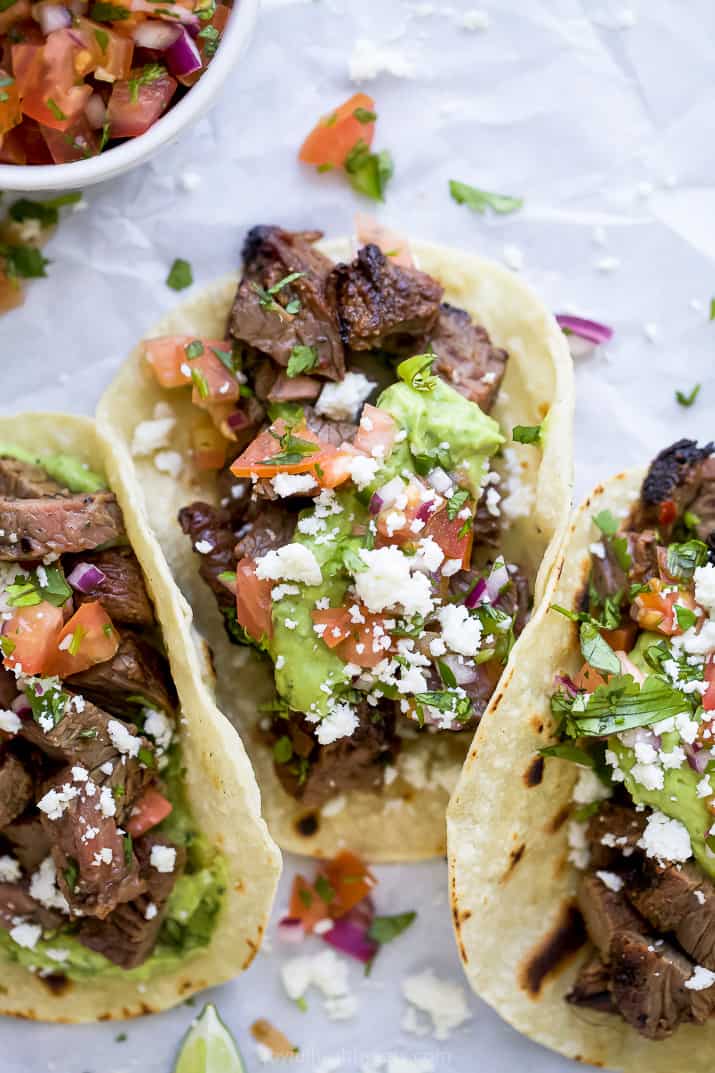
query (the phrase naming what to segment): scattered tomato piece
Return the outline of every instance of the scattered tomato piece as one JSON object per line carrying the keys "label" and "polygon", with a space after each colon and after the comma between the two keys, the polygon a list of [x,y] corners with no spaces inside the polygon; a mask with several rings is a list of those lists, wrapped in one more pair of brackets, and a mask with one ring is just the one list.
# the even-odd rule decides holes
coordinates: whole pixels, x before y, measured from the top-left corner
{"label": "scattered tomato piece", "polygon": [[349,154],[359,141],[363,141],[368,147],[372,144],[374,133],[374,123],[375,107],[374,100],[365,93],[356,93],[336,109],[323,116],[301,146],[299,158],[302,162],[324,168],[333,167],[341,168]]}
{"label": "scattered tomato piece", "polygon": [[2,633],[5,653],[4,666],[10,669],[21,667],[24,674],[30,675],[46,673],[52,656],[56,651],[63,620],[63,610],[45,602],[34,605],[15,609],[9,619],[5,622]]}
{"label": "scattered tomato piece", "polygon": [[173,807],[170,801],[155,788],[148,788],[134,807],[126,826],[128,831],[132,838],[138,838],[149,830],[163,821],[171,812]]}

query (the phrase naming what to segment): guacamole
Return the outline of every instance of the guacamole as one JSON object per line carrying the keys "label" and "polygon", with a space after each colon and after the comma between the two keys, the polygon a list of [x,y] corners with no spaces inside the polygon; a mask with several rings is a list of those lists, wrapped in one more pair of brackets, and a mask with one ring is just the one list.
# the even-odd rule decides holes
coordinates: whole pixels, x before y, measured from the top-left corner
{"label": "guacamole", "polygon": [[39,456],[16,444],[0,444],[0,457],[6,457],[41,466],[51,478],[74,492],[94,493],[107,487],[106,480],[91,469],[76,456],[61,453]]}

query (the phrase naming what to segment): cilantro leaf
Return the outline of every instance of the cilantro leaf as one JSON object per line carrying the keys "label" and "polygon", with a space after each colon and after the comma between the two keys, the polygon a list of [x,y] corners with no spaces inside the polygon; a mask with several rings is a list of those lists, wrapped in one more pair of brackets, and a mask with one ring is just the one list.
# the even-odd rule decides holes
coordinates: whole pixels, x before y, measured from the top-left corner
{"label": "cilantro leaf", "polygon": [[584,660],[591,666],[604,673],[618,675],[621,669],[620,662],[617,656],[609,644],[601,635],[597,627],[590,623],[586,622],[581,624],[580,631],[580,640],[581,650]]}
{"label": "cilantro leaf", "polygon": [[566,760],[583,766],[594,767],[596,762],[595,758],[588,752],[570,743],[566,742],[543,748],[538,751],[538,755],[547,758],[556,758]]}
{"label": "cilantro leaf", "polygon": [[489,208],[499,214],[507,214],[519,210],[523,205],[523,199],[506,195],[502,195],[482,190],[470,185],[454,180],[449,180],[450,194],[455,202],[466,205],[473,211],[482,214]]}
{"label": "cilantro leaf", "polygon": [[315,347],[304,345],[297,345],[292,348],[289,359],[286,371],[288,377],[293,378],[303,373],[313,369],[316,365],[318,360],[318,355]]}
{"label": "cilantro leaf", "polygon": [[291,740],[288,736],[281,736],[275,743],[273,747],[273,754],[274,758],[277,763],[286,763],[292,758],[293,752],[293,748]]}
{"label": "cilantro leaf", "polygon": [[646,726],[680,714],[684,707],[683,693],[656,677],[649,677],[641,687],[631,677],[619,675],[606,684],[598,687],[589,699],[583,712],[566,715],[566,732],[573,737],[596,736],[601,737],[642,726]]}
{"label": "cilantro leaf", "polygon": [[593,522],[605,536],[614,536],[617,532],[619,527],[619,523],[617,519],[610,511],[604,509],[593,517]]}
{"label": "cilantro leaf", "polygon": [[378,153],[373,152],[361,138],[349,153],[345,160],[344,165],[349,181],[356,191],[376,201],[384,201],[384,193],[387,184],[394,172],[394,165],[391,155],[388,150],[383,150]]}
{"label": "cilantro leaf", "polygon": [[684,407],[691,407],[695,402],[701,389],[701,384],[699,383],[693,387],[691,391],[687,394],[680,390],[676,390],[675,397],[679,404]]}
{"label": "cilantro leaf", "polygon": [[89,18],[98,22],[108,22],[129,19],[132,13],[129,8],[103,0],[98,0],[92,6],[89,12]]}
{"label": "cilantro leaf", "polygon": [[368,937],[382,945],[395,939],[412,925],[418,915],[415,911],[409,911],[398,914],[382,916],[375,916],[368,930]]}
{"label": "cilantro leaf", "polygon": [[680,629],[686,631],[697,623],[697,616],[694,611],[686,607],[676,604],[674,608],[677,622]]}
{"label": "cilantro leaf", "polygon": [[32,246],[22,245],[6,245],[0,244],[0,258],[4,258],[6,275],[10,278],[38,278],[47,276],[45,269],[50,262],[42,254],[40,250]]}
{"label": "cilantro leaf", "polygon": [[38,221],[44,229],[57,225],[59,218],[59,208],[64,206],[78,203],[82,198],[81,191],[62,195],[47,201],[35,201],[25,198],[18,199],[11,204],[8,211],[9,218],[18,223],[33,219]]}
{"label": "cilantro leaf", "polygon": [[668,546],[666,564],[668,573],[671,577],[686,580],[692,579],[696,568],[704,566],[708,560],[708,547],[703,541],[692,539],[683,543],[673,543]]}
{"label": "cilantro leaf", "polygon": [[526,426],[518,425],[513,427],[512,432],[512,438],[514,442],[525,444],[540,444],[542,436],[542,425],[532,426]]}
{"label": "cilantro leaf", "polygon": [[396,368],[397,376],[415,390],[421,392],[433,391],[438,379],[432,373],[432,366],[435,359],[435,353],[430,349],[429,353],[419,354],[403,361]]}
{"label": "cilantro leaf", "polygon": [[353,110],[352,115],[362,124],[367,124],[375,122],[377,119],[377,113],[368,109],[362,107],[358,107]]}
{"label": "cilantro leaf", "polygon": [[447,502],[447,513],[449,521],[453,521],[470,497],[468,490],[460,489],[451,496]]}
{"label": "cilantro leaf", "polygon": [[174,260],[166,280],[166,284],[175,291],[179,291],[187,288],[193,284],[193,275],[190,263],[186,260],[178,258]]}
{"label": "cilantro leaf", "polygon": [[201,341],[195,339],[184,346],[185,353],[188,360],[194,360],[204,354],[204,347]]}
{"label": "cilantro leaf", "polygon": [[136,104],[139,98],[139,90],[141,86],[149,85],[158,80],[167,74],[167,70],[165,66],[161,64],[155,63],[145,65],[137,75],[128,81],[129,93],[131,103]]}

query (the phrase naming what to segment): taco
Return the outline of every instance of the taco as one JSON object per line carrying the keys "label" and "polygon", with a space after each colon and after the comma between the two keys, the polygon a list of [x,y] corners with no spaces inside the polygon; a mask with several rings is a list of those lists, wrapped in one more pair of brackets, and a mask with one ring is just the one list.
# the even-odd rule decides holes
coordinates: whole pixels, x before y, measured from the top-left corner
{"label": "taco", "polygon": [[26,414],[0,420],[0,741],[0,1012],[34,1019],[73,1022],[125,1018],[161,1010],[186,999],[193,992],[235,976],[250,963],[259,946],[280,869],[279,855],[260,818],[258,790],[239,738],[216,709],[203,683],[184,607],[153,537],[132,511],[132,487],[88,419],[56,414]]}
{"label": "taco", "polygon": [[647,471],[623,473],[595,490],[575,515],[560,565],[541,607],[522,637],[500,699],[481,724],[447,815],[454,917],[460,951],[474,989],[519,1030],[566,1055],[620,1070],[671,1073],[676,1069],[708,1070],[715,1029],[708,1025],[715,1006],[715,760],[715,460],[713,448],[682,439],[660,453]]}
{"label": "taco", "polygon": [[[477,721],[485,709],[534,598],[538,602],[567,517],[571,470],[572,367],[566,343],[554,320],[515,276],[485,260],[431,245],[402,243],[394,260],[370,241],[352,259],[348,240],[315,245],[320,233],[290,233],[275,227],[256,227],[246,237],[243,274],[218,283],[171,314],[138,346],[99,405],[99,421],[138,472],[146,514],[213,652],[219,707],[241,727],[257,771],[270,830],[284,848],[331,857],[343,843],[372,859],[418,859],[444,853],[444,809]],[[514,425],[524,426],[521,443],[509,443]]]}

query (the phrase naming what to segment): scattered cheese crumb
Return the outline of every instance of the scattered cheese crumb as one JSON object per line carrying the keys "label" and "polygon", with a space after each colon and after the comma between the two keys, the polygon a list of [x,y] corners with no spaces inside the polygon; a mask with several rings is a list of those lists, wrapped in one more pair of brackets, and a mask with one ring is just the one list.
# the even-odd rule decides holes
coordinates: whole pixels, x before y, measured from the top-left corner
{"label": "scattered cheese crumb", "polygon": [[316,413],[334,420],[354,420],[362,405],[369,396],[376,384],[368,379],[363,373],[347,372],[342,381],[325,384],[315,405]]}
{"label": "scattered cheese crumb", "polygon": [[432,1020],[434,1037],[439,1040],[446,1040],[453,1030],[470,1019],[472,1015],[469,1009],[464,988],[457,983],[437,977],[432,969],[427,969],[421,973],[406,977],[401,984],[402,993],[409,1003],[428,1014]]}

